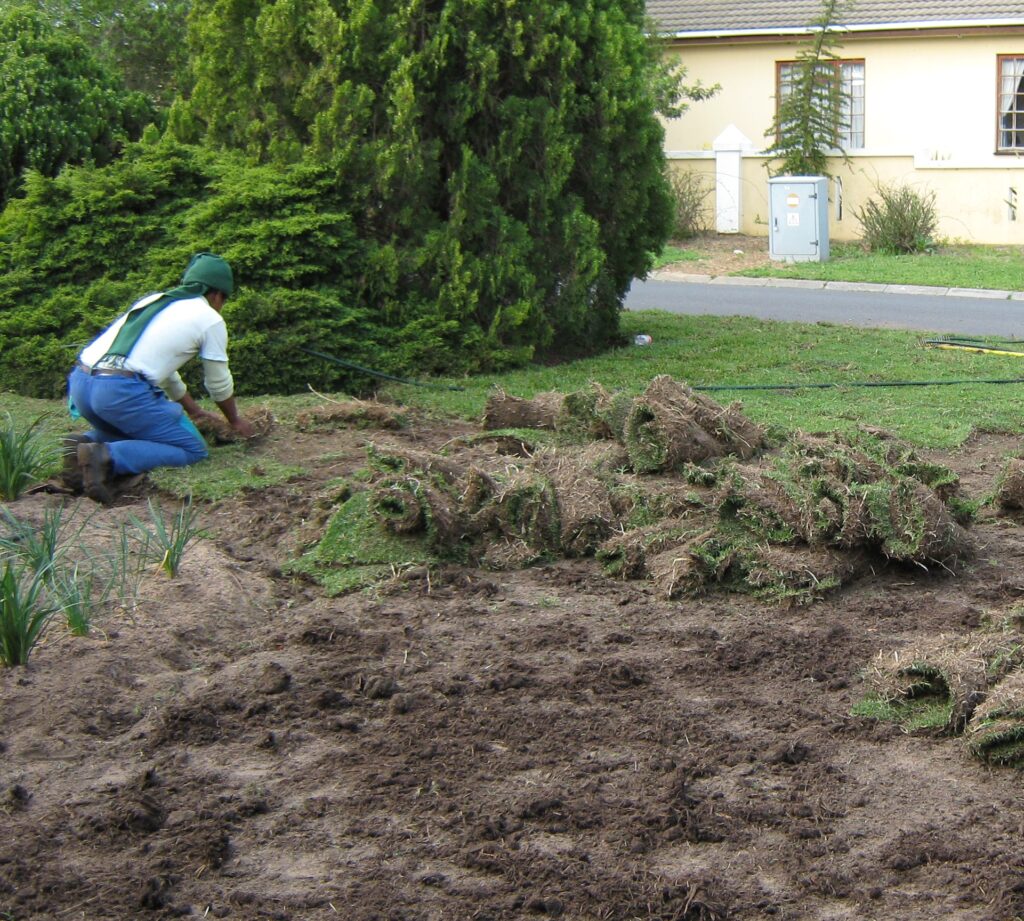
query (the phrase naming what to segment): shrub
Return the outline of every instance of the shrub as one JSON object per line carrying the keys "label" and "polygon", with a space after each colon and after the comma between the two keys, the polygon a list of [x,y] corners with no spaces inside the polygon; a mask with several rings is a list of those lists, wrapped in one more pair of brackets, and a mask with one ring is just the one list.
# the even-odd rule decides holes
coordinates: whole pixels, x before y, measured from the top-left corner
{"label": "shrub", "polygon": [[688,239],[707,232],[709,228],[709,211],[707,200],[712,190],[703,174],[687,171],[673,171],[668,174],[673,203],[673,224],[672,235],[673,239]]}
{"label": "shrub", "polygon": [[934,192],[917,190],[909,186],[894,183],[878,185],[876,195],[854,212],[863,227],[862,240],[869,251],[896,254],[904,254],[925,252],[934,246],[934,236],[938,221]]}
{"label": "shrub", "polygon": [[[340,390],[363,382],[327,363],[309,363],[297,349],[305,345],[380,369],[380,352],[412,335],[404,326],[389,331],[386,305],[400,301],[393,272],[370,260],[375,248],[359,241],[337,178],[324,168],[247,166],[236,156],[167,141],[132,145],[119,161],[103,169],[87,167],[66,170],[53,181],[34,173],[27,178],[25,198],[12,202],[0,218],[0,303],[12,305],[0,311],[0,388],[49,399],[61,395],[74,354],[143,293],[175,285],[192,252],[217,250],[232,263],[240,289],[226,307],[233,375],[239,394],[298,391],[309,385]],[[194,361],[188,383],[199,384]]]}

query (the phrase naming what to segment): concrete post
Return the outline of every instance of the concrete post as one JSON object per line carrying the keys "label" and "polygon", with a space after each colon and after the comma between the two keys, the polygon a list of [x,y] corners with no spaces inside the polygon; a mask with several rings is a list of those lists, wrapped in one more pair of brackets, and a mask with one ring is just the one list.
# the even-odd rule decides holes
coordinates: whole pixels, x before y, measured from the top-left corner
{"label": "concrete post", "polygon": [[731,124],[713,141],[716,163],[715,225],[717,233],[738,233],[740,229],[742,201],[741,188],[741,162],[743,153],[753,151],[753,144],[735,125]]}

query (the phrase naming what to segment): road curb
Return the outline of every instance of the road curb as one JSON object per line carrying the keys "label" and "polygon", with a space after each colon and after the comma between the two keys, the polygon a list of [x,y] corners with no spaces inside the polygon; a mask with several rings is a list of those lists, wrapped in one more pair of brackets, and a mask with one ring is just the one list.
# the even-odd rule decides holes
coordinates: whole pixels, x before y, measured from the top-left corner
{"label": "road curb", "polygon": [[670,270],[656,270],[649,275],[649,280],[749,287],[771,287],[817,289],[852,292],[870,292],[898,294],[979,298],[998,300],[1024,300],[1024,291],[1017,292],[1007,290],[908,285],[802,279],[697,274],[677,272]]}

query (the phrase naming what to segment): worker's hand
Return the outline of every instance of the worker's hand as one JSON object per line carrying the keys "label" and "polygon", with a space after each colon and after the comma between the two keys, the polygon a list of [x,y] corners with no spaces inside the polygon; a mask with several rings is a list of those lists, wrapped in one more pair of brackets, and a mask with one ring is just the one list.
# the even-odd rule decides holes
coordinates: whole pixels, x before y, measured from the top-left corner
{"label": "worker's hand", "polygon": [[247,420],[239,415],[232,424],[232,429],[238,434],[244,438],[252,438],[256,433],[254,426]]}

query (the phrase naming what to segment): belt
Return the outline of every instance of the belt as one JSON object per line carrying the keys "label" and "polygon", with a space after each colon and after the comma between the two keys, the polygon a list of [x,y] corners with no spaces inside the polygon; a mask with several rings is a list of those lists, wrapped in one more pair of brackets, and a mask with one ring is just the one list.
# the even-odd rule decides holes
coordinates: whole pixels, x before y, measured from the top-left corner
{"label": "belt", "polygon": [[114,376],[131,378],[141,380],[146,380],[142,374],[127,369],[90,367],[80,361],[76,361],[75,368],[80,370],[91,376],[100,377]]}

